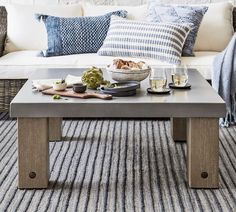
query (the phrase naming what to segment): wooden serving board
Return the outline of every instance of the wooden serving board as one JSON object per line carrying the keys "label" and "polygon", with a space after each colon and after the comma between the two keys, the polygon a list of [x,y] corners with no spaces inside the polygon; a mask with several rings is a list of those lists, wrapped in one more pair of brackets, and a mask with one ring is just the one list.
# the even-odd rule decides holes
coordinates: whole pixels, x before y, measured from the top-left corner
{"label": "wooden serving board", "polygon": [[66,97],[80,98],[84,99],[91,98],[97,98],[105,100],[109,100],[112,99],[112,95],[105,94],[101,94],[93,92],[86,93],[88,92],[82,93],[76,93],[71,89],[67,89],[64,91],[56,91],[51,88],[43,91],[42,92],[43,94],[50,95],[58,95]]}

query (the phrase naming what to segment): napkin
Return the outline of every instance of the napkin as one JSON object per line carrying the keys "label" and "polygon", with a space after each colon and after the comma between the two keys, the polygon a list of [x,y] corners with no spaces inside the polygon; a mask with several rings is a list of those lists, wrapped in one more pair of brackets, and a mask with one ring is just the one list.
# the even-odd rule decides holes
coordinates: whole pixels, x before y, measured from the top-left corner
{"label": "napkin", "polygon": [[67,78],[66,76],[65,80],[67,84],[67,87],[72,87],[74,83],[75,84],[78,83],[82,83],[82,77],[81,76],[67,75]]}
{"label": "napkin", "polygon": [[[53,87],[53,83],[55,83],[57,81],[63,80],[59,78],[57,79],[44,79],[36,80],[32,80],[33,87],[37,89],[38,90],[42,91]],[[67,87],[71,87],[74,85],[72,84],[80,83],[82,82],[81,77],[82,76],[67,75],[65,79],[66,84],[67,82]]]}

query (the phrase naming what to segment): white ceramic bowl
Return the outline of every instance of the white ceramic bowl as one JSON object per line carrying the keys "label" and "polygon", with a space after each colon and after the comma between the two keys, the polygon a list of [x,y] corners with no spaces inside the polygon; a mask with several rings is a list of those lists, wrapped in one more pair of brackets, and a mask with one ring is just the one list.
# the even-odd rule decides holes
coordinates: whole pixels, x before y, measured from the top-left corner
{"label": "white ceramic bowl", "polygon": [[67,87],[67,83],[62,83],[56,84],[58,83],[53,83],[53,89],[56,91],[62,91],[66,89]]}
{"label": "white ceramic bowl", "polygon": [[147,78],[149,76],[151,69],[152,68],[142,69],[131,70],[123,69],[116,69],[108,67],[107,66],[107,70],[110,75],[112,79],[118,82],[131,81],[138,81],[140,82]]}

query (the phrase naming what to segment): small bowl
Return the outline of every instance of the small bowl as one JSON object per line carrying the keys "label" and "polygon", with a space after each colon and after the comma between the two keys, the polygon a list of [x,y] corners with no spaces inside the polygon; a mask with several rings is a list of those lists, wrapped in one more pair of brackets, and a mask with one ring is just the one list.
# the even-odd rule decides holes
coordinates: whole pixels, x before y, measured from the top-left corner
{"label": "small bowl", "polygon": [[73,84],[73,91],[76,93],[84,93],[86,91],[87,87],[87,86],[82,83],[75,83],[77,84]]}
{"label": "small bowl", "polygon": [[107,67],[107,70],[109,74],[110,74],[112,79],[118,82],[131,81],[136,81],[140,82],[147,78],[149,76],[151,69],[152,68],[142,69],[133,70],[119,69],[114,69],[110,67]]}
{"label": "small bowl", "polygon": [[62,83],[56,84],[58,83],[53,83],[53,90],[58,91],[62,91],[66,89],[67,87],[67,83]]}

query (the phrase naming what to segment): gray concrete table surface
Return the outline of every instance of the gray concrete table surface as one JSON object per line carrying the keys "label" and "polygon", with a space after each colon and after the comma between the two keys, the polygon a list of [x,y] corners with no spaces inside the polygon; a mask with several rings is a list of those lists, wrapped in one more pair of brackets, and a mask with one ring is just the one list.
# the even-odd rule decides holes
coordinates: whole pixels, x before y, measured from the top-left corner
{"label": "gray concrete table surface", "polygon": [[[18,188],[47,188],[50,174],[49,169],[49,144],[48,140],[61,140],[61,127],[62,117],[94,118],[99,117],[114,117],[143,118],[172,117],[171,122],[171,129],[173,140],[187,140],[187,178],[189,186],[195,188],[219,188],[219,127],[218,118],[225,116],[225,103],[204,78],[200,74],[197,70],[189,70],[189,82],[193,87],[189,90],[173,90],[170,95],[153,95],[147,94],[146,90],[149,86],[149,80],[147,79],[141,83],[141,87],[136,96],[128,97],[116,97],[112,100],[88,99],[80,99],[70,98],[59,100],[53,100],[52,96],[44,95],[41,93],[32,91],[32,79],[47,79],[64,78],[69,74],[80,76],[84,69],[37,69],[11,103],[11,117],[18,117]],[[168,72],[168,82],[170,82],[171,75]],[[108,78],[107,74],[104,70],[104,77]]]}
{"label": "gray concrete table surface", "polygon": [[[69,74],[80,76],[85,69],[36,69],[33,74],[13,100],[11,104],[10,113],[11,117],[93,117],[144,117],[148,118],[155,117],[221,117],[225,115],[225,106],[224,102],[221,98],[201,75],[198,71],[193,69],[188,71],[189,75],[189,82],[193,87],[189,90],[172,90],[171,95],[154,95],[148,94],[146,90],[149,86],[149,82],[148,78],[141,83],[141,89],[137,91],[137,95],[129,97],[115,97],[111,100],[89,99],[65,98],[59,101],[53,100],[51,96],[45,95],[35,91],[32,91],[32,79],[47,79],[64,78]],[[103,69],[105,79],[110,79],[109,74]],[[170,73],[167,73],[168,79],[168,83],[171,82]]]}

